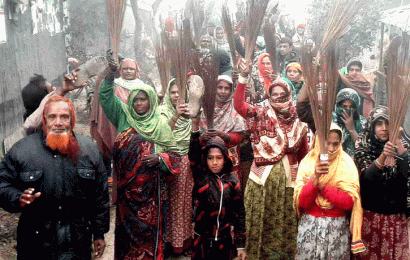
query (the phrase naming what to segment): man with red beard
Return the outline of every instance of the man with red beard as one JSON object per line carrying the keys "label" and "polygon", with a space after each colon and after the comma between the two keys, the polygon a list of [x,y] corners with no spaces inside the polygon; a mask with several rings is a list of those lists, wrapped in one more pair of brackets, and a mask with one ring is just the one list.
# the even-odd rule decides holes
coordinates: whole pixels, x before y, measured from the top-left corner
{"label": "man with red beard", "polygon": [[107,175],[97,146],[91,139],[73,134],[76,117],[73,105],[67,98],[57,95],[51,97],[46,103],[43,113],[43,130],[26,137],[14,145],[5,156],[0,165],[0,206],[10,212],[22,212],[17,231],[17,260],[34,259],[92,259],[92,241],[94,241],[94,256],[99,257],[103,254],[105,246],[104,235],[109,229],[109,200],[107,180]]}

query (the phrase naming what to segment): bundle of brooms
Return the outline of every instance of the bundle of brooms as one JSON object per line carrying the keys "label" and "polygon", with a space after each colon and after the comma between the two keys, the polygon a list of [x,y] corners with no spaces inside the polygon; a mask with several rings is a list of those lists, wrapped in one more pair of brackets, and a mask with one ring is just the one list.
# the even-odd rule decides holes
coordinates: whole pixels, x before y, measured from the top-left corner
{"label": "bundle of brooms", "polygon": [[332,120],[332,112],[335,104],[337,83],[339,75],[338,68],[338,56],[336,50],[336,44],[338,39],[347,31],[348,25],[354,18],[357,13],[360,9],[361,1],[355,0],[337,0],[334,4],[328,17],[322,41],[317,49],[317,54],[308,51],[306,47],[303,47],[301,54],[304,73],[312,112],[316,129],[316,134],[319,140],[320,152],[322,160],[327,160],[327,140]]}
{"label": "bundle of brooms", "polygon": [[230,49],[232,61],[234,66],[237,66],[238,59],[237,58],[235,45],[235,41],[234,30],[232,24],[232,22],[228,7],[227,6],[227,2],[225,2],[222,8],[222,19],[227,38],[227,41]]}
{"label": "bundle of brooms", "polygon": [[111,47],[113,54],[114,61],[118,62],[118,54],[120,41],[121,33],[126,5],[127,0],[106,0],[107,17],[108,19],[110,38]]}
{"label": "bundle of brooms", "polygon": [[217,81],[219,73],[219,63],[215,56],[209,56],[203,62],[200,70],[199,71],[199,76],[203,79],[205,90],[203,100],[203,107],[206,119],[207,119],[207,126],[209,131],[215,130],[213,121],[214,117],[214,112],[216,99],[216,95]]}
{"label": "bundle of brooms", "polygon": [[214,113],[216,98],[216,93],[217,81],[219,73],[219,60],[217,56],[213,53],[208,53],[205,57],[201,57],[197,54],[192,55],[192,60],[194,69],[197,75],[201,77],[203,81],[205,87],[204,94],[202,101],[203,112],[207,120],[207,127],[209,132],[215,130],[213,121],[214,117]]}
{"label": "bundle of brooms", "polygon": [[[388,102],[389,112],[389,139],[393,144],[397,146],[397,141],[401,140],[401,133],[400,129],[403,124],[407,110],[410,96],[410,67],[409,44],[409,36],[405,35],[401,36],[395,36],[386,53],[387,68],[386,72],[387,76]],[[392,167],[395,165],[395,157],[387,156],[385,163],[387,166]]]}
{"label": "bundle of brooms", "polygon": [[245,58],[248,62],[253,60],[254,51],[257,37],[262,25],[270,0],[247,0],[246,8],[245,29]]}
{"label": "bundle of brooms", "polygon": [[174,68],[175,77],[180,97],[181,104],[186,103],[187,87],[186,88],[187,81],[187,77],[190,67],[190,48],[192,41],[190,33],[190,30],[184,29],[181,27],[176,36],[166,36],[166,49],[171,63]]}
{"label": "bundle of brooms", "polygon": [[325,52],[319,56],[315,57],[305,49],[302,50],[302,64],[304,72],[310,104],[314,120],[316,131],[316,135],[318,136],[321,156],[326,156],[321,160],[326,160],[327,148],[326,144],[332,120],[332,111],[333,111],[336,98],[336,91],[338,76],[337,63],[338,65],[338,56],[336,53],[335,46],[330,46]]}
{"label": "bundle of brooms", "polygon": [[161,37],[156,37],[155,42],[155,54],[156,62],[160,78],[161,85],[162,87],[160,93],[160,97],[164,97],[167,90],[168,84],[171,78],[171,71],[170,73],[171,62],[167,51],[166,50],[165,44]]}

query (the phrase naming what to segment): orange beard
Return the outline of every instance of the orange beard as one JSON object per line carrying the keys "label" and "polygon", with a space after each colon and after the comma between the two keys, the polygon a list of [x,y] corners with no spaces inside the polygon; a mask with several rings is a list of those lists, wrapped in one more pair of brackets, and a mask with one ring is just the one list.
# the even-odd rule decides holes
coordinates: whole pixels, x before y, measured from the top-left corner
{"label": "orange beard", "polygon": [[66,134],[60,134],[48,133],[46,139],[46,145],[53,150],[57,151],[61,154],[66,155],[75,163],[77,163],[77,160],[79,153],[81,150],[76,139],[73,135],[72,133]]}

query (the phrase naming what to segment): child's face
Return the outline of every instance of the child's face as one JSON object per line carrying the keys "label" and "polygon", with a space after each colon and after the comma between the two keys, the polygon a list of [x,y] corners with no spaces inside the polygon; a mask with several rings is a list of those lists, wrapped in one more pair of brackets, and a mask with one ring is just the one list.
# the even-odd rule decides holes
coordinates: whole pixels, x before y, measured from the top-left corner
{"label": "child's face", "polygon": [[207,157],[207,163],[208,167],[212,173],[219,174],[222,170],[224,166],[225,161],[224,156],[221,150],[218,148],[217,148],[214,147],[209,149]]}

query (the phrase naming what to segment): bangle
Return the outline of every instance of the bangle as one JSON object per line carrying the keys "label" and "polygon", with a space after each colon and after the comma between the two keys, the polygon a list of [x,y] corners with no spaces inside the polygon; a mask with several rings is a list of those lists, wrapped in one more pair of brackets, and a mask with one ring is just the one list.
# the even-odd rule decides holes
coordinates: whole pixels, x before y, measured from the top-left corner
{"label": "bangle", "polygon": [[246,78],[240,75],[239,74],[238,81],[238,82],[245,85],[248,84],[249,76],[247,77]]}
{"label": "bangle", "polygon": [[385,167],[384,163],[383,166],[378,160],[378,159],[377,157],[375,161],[376,165],[377,165],[381,167],[381,168]]}

